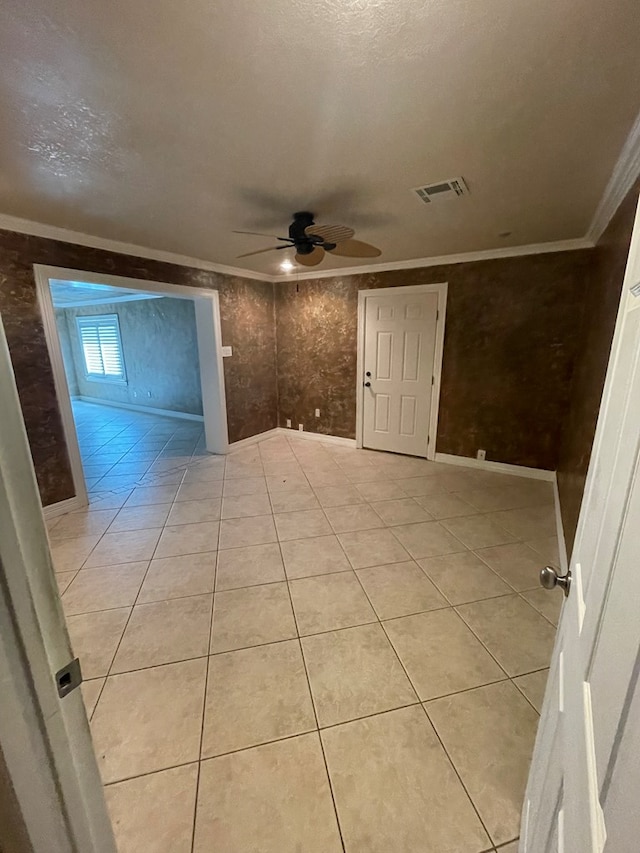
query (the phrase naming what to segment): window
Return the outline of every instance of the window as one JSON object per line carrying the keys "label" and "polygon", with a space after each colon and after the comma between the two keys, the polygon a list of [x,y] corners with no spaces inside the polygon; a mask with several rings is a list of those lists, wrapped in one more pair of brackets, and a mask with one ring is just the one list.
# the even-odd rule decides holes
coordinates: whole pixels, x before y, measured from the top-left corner
{"label": "window", "polygon": [[77,317],[76,321],[84,358],[85,372],[88,379],[96,379],[108,381],[126,383],[126,377],[118,317],[116,314]]}

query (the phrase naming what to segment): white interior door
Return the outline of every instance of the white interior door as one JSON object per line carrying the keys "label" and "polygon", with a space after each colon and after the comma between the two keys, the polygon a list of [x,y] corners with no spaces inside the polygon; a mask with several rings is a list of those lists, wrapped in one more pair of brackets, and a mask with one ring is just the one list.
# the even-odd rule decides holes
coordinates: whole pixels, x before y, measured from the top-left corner
{"label": "white interior door", "polygon": [[640,777],[640,689],[637,682],[640,671],[640,218],[637,214],[609,366],[574,549],[570,562],[571,583],[560,624],[523,811],[522,853],[629,853],[640,849],[640,811],[637,806]]}
{"label": "white interior door", "polygon": [[363,379],[363,446],[368,448],[425,457],[427,453],[435,371],[436,331],[438,316],[438,294],[434,292],[413,292],[398,288],[395,292],[382,295],[373,292],[365,296]]}
{"label": "white interior door", "polygon": [[0,748],[34,853],[115,853],[116,849],[81,693],[78,688],[61,697],[56,677],[73,658],[53,570],[35,476],[2,323],[0,317],[0,406],[3,414],[0,432]]}

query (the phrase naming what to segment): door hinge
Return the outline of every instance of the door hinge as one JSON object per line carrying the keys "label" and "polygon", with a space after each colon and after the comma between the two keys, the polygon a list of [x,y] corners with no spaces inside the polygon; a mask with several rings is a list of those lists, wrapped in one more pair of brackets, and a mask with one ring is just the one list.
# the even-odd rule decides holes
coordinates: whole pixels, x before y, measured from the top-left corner
{"label": "door hinge", "polygon": [[432,383],[431,383],[433,387],[435,380],[435,378],[432,374]]}
{"label": "door hinge", "polygon": [[77,657],[56,673],[55,678],[58,694],[62,698],[80,686],[83,681],[79,659]]}
{"label": "door hinge", "polygon": [[436,315],[436,322],[438,322],[439,318],[439,310],[437,310]]}

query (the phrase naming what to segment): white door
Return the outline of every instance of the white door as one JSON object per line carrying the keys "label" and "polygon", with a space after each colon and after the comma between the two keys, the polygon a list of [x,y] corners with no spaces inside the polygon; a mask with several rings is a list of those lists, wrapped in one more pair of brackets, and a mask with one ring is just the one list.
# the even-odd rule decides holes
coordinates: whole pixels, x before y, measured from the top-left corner
{"label": "white door", "polygon": [[43,516],[3,327],[0,317],[0,409],[3,413],[0,431],[0,748],[34,853],[115,853],[116,849],[80,689],[76,689],[61,698],[56,676],[73,658],[51,562]]}
{"label": "white door", "polygon": [[631,853],[640,849],[640,687],[637,680],[640,673],[640,215],[637,214],[616,329],[574,549],[570,561],[571,583],[560,624],[523,811],[521,853]]}
{"label": "white door", "polygon": [[398,287],[395,292],[382,295],[375,292],[365,295],[364,328],[364,357],[362,361],[363,403],[363,446],[368,448],[425,457],[428,449],[429,432],[435,377],[436,332],[438,316],[438,292],[414,292]]}

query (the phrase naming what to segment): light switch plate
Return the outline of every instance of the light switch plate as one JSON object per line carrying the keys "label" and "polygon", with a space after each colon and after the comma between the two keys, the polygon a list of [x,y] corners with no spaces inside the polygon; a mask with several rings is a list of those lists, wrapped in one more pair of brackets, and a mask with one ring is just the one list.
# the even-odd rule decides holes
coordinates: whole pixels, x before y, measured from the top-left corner
{"label": "light switch plate", "polygon": [[223,346],[221,347],[222,351],[222,356],[225,357],[231,357],[232,355],[232,346]]}

